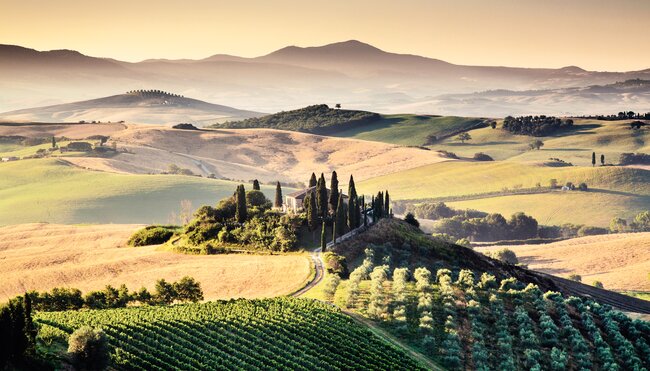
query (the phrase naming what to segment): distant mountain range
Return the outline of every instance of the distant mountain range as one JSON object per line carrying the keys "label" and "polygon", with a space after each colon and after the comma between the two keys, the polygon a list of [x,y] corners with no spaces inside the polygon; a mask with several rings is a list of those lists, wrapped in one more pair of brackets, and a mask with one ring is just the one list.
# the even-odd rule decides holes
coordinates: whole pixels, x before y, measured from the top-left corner
{"label": "distant mountain range", "polygon": [[[627,72],[590,72],[574,66],[557,69],[466,66],[419,56],[386,52],[367,44],[353,40],[316,47],[305,48],[290,46],[260,57],[248,58],[219,54],[200,60],[183,59],[177,60],[153,59],[132,63],[112,59],[90,57],[72,50],[39,51],[11,45],[0,45],[0,111],[80,100],[98,96],[112,95],[119,91],[154,88],[177,92],[204,100],[255,111],[273,112],[320,103],[340,103],[345,107],[384,112],[397,112],[403,107],[413,107],[415,113],[450,113],[451,109],[443,105],[450,95],[467,94],[488,90],[539,91],[606,85],[633,79],[650,80],[650,69]],[[573,111],[570,100],[565,104],[560,101],[550,106],[556,111],[542,113],[591,113]],[[481,115],[494,115],[493,100],[472,108],[481,111]],[[633,94],[631,103],[650,108],[646,95]],[[584,107],[591,109],[603,103],[594,98]],[[615,111],[618,107],[603,107],[602,111]],[[497,105],[509,107],[508,102],[499,100]],[[625,107],[620,109],[643,109],[643,107]],[[440,104],[431,104],[441,96]]]}
{"label": "distant mountain range", "polygon": [[72,122],[87,121],[115,122],[124,121],[132,123],[153,124],[165,124],[169,125],[185,122],[190,122],[198,126],[205,126],[219,122],[244,119],[263,115],[256,112],[240,110],[231,107],[213,104],[161,91],[133,91],[128,93],[101,98],[77,102],[18,110],[0,113],[0,121],[37,122]]}

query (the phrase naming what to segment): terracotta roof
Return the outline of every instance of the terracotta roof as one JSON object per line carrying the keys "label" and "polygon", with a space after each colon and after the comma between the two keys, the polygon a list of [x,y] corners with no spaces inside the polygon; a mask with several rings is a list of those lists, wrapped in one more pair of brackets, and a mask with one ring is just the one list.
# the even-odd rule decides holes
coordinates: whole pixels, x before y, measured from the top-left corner
{"label": "terracotta roof", "polygon": [[[286,195],[288,197],[294,198],[297,199],[304,199],[304,198],[308,193],[312,191],[315,192],[316,190],[316,186],[308,188],[307,188],[300,190],[294,192]],[[345,198],[349,198],[347,195],[343,194],[344,199]],[[330,192],[329,188],[328,187],[327,191],[329,196]]]}

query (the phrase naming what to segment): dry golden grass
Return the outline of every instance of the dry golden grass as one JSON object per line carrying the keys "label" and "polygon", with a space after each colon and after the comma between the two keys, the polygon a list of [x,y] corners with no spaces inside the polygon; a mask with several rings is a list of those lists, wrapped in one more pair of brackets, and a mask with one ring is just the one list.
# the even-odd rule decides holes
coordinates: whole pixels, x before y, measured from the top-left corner
{"label": "dry golden grass", "polygon": [[60,137],[64,136],[71,139],[84,139],[90,136],[97,135],[105,135],[109,136],[119,131],[126,129],[126,125],[122,124],[114,123],[112,124],[52,124],[30,125],[0,125],[0,136],[20,136],[36,138],[50,137],[53,136]]}
{"label": "dry golden grass", "polygon": [[590,284],[597,280],[603,282],[606,289],[621,291],[650,291],[650,232],[581,237],[549,244],[537,245],[503,246],[495,246],[487,248],[476,248],[480,251],[509,248],[515,251],[521,263],[527,264],[532,269],[563,277],[573,274],[581,274],[583,283]]}
{"label": "dry golden grass", "polygon": [[81,226],[38,224],[25,224],[0,228],[0,296],[3,300],[29,290],[47,290],[62,286],[79,288],[83,291],[102,289],[107,283],[115,286],[125,283],[132,291],[143,286],[152,289],[157,279],[176,280],[187,275],[194,277],[201,283],[206,300],[242,297],[248,298],[269,297],[288,294],[303,286],[311,274],[307,255],[222,255],[202,256],[186,255],[163,251],[157,251],[155,246],[138,248],[125,247],[128,238],[140,225],[101,225]]}
{"label": "dry golden grass", "polygon": [[117,141],[119,148],[128,148],[131,153],[119,154],[109,159],[70,159],[71,162],[83,167],[96,170],[135,173],[158,173],[166,170],[171,163],[191,170],[195,173],[206,175],[210,173],[230,179],[248,180],[256,178],[262,181],[307,181],[312,172],[328,174],[334,169],[338,172],[342,182],[347,182],[348,174],[354,174],[357,179],[365,179],[448,160],[439,156],[437,152],[382,143],[266,129],[214,130],[193,131],[171,129],[167,127],[130,125],[128,129],[114,134],[111,139]]}

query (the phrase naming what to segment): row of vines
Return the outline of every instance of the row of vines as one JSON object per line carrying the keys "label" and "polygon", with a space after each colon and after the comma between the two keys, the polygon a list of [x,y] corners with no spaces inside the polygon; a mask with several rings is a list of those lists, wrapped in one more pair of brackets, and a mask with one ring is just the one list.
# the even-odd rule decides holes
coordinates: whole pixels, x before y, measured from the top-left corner
{"label": "row of vines", "polygon": [[65,341],[74,330],[83,326],[100,327],[108,337],[113,366],[119,369],[168,370],[244,369],[249,370],[282,369],[306,370],[369,369],[420,369],[419,365],[402,351],[386,343],[330,305],[311,300],[288,298],[258,300],[239,300],[177,305],[166,307],[137,307],[118,309],[37,313],[35,320],[40,327],[38,340],[46,345],[59,341]]}

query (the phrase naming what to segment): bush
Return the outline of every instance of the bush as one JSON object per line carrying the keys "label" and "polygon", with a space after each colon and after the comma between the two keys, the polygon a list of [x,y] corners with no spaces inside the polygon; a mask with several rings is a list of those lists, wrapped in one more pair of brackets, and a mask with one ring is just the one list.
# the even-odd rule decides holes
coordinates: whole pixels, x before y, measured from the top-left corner
{"label": "bush", "polygon": [[508,264],[515,265],[519,263],[518,259],[514,251],[507,249],[503,249],[496,251],[492,251],[485,253],[492,258]]}
{"label": "bush", "polygon": [[411,225],[417,227],[415,228],[419,228],[420,224],[412,213],[407,213],[404,219],[404,221]]}
{"label": "bush", "polygon": [[595,286],[593,287],[604,289],[604,286],[602,282],[597,280],[592,282],[592,286]]}
{"label": "bush", "polygon": [[578,282],[581,282],[582,280],[582,279],[581,275],[576,274],[572,274],[568,276],[567,279]]}
{"label": "bush", "polygon": [[579,228],[576,235],[580,237],[585,236],[608,234],[608,229],[604,228],[589,226],[583,226]]}
{"label": "bush", "polygon": [[144,228],[139,230],[132,235],[128,241],[128,245],[133,246],[144,246],[162,244],[168,241],[174,234],[176,227],[168,226],[148,226]]}
{"label": "bush", "polygon": [[323,262],[325,263],[325,267],[328,273],[335,274],[342,278],[346,278],[349,274],[347,264],[346,257],[337,254],[333,252],[328,251],[323,254]]}
{"label": "bush", "polygon": [[505,118],[503,123],[502,128],[514,134],[534,136],[536,137],[549,135],[557,130],[573,126],[573,120],[569,119],[563,120],[557,117],[540,115],[541,116],[526,116],[516,117],[509,116]]}
{"label": "bush", "polygon": [[579,184],[578,189],[581,191],[588,191],[588,187],[586,183],[583,182]]}
{"label": "bush", "polygon": [[75,369],[80,370],[102,370],[106,368],[109,362],[108,343],[106,336],[101,329],[94,329],[88,326],[84,326],[76,330],[70,335],[68,343],[68,352]]}
{"label": "bush", "polygon": [[474,154],[473,159],[477,161],[494,161],[492,157],[482,152],[480,152]]}

